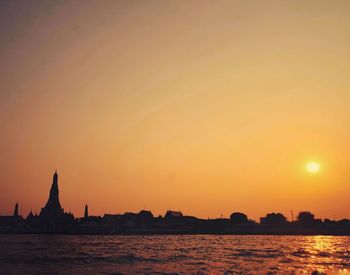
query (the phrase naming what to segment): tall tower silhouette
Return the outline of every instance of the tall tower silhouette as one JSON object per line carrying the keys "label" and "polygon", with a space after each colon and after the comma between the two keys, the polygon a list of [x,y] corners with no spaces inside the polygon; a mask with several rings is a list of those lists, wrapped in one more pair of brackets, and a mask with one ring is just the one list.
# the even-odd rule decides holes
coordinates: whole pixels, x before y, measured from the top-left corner
{"label": "tall tower silhouette", "polygon": [[58,178],[58,174],[56,170],[53,176],[53,180],[49,195],[49,198],[44,208],[41,209],[41,211],[40,216],[44,218],[51,219],[55,219],[60,217],[64,214],[64,210],[61,206],[59,199]]}
{"label": "tall tower silhouette", "polygon": [[15,205],[14,212],[13,216],[16,217],[20,216],[19,215],[19,206],[17,202]]}
{"label": "tall tower silhouette", "polygon": [[89,215],[88,214],[88,205],[87,204],[85,205],[84,218],[87,219]]}

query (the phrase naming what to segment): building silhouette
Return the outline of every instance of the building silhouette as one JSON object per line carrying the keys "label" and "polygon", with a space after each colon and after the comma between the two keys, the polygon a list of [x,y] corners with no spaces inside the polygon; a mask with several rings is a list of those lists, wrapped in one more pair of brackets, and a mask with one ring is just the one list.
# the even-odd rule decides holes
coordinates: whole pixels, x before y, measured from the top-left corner
{"label": "building silhouette", "polygon": [[59,199],[58,173],[55,171],[46,205],[42,208],[39,215],[35,214],[31,211],[25,220],[19,213],[19,203],[15,204],[13,214],[9,216],[0,216],[0,233],[41,233],[45,234],[49,233],[62,234],[253,234],[291,234],[296,235],[300,234],[305,235],[311,234],[326,235],[350,235],[350,220],[345,219],[338,221],[315,219],[315,215],[310,212],[300,212],[296,221],[289,222],[285,216],[281,213],[270,213],[260,219],[260,224],[254,221],[249,219],[246,214],[238,212],[232,213],[229,219],[224,217],[209,219],[202,219],[191,216],[184,215],[179,211],[168,210],[164,216],[154,217],[151,211],[146,210],[142,210],[138,213],[126,212],[123,214],[104,214],[104,216],[90,216],[88,205],[85,205],[84,214],[83,218],[75,218],[72,213],[65,213]]}
{"label": "building silhouette", "polygon": [[64,215],[64,210],[61,206],[59,199],[58,178],[58,174],[56,170],[53,176],[53,180],[49,195],[49,198],[44,208],[42,208],[39,216],[44,219],[51,220],[56,220],[60,218]]}
{"label": "building silhouette", "polygon": [[89,216],[88,211],[88,206],[86,203],[84,213],[84,217],[86,220]]}
{"label": "building silhouette", "polygon": [[14,215],[12,216],[17,217],[19,216],[19,207],[18,203],[15,204]]}
{"label": "building silhouette", "polygon": [[10,227],[14,227],[18,226],[23,225],[24,221],[23,217],[19,215],[19,205],[20,204],[16,203],[14,209],[13,215],[9,216],[0,216],[0,226]]}
{"label": "building silhouette", "polygon": [[56,170],[53,177],[52,185],[50,191],[48,200],[44,208],[42,208],[38,218],[38,223],[44,228],[52,228],[56,229],[60,227],[65,226],[64,227],[72,225],[74,222],[74,216],[70,213],[65,213],[60,203],[59,197],[58,178],[58,174]]}
{"label": "building silhouette", "polygon": [[165,215],[165,218],[168,219],[178,219],[183,217],[183,214],[179,211],[168,210]]}

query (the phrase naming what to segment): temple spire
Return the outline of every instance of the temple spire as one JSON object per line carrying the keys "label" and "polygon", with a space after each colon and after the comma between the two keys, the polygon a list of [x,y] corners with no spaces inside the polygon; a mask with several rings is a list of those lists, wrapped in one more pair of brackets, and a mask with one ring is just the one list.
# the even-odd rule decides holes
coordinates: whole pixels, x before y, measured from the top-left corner
{"label": "temple spire", "polygon": [[87,219],[89,215],[88,212],[88,205],[87,204],[85,205],[84,218]]}
{"label": "temple spire", "polygon": [[55,172],[53,176],[53,185],[58,185],[58,174],[56,169]]}
{"label": "temple spire", "polygon": [[58,180],[58,175],[57,170],[56,170],[53,176],[53,180],[50,192],[50,194],[48,204],[50,201],[54,204],[59,206],[60,207],[59,197]]}
{"label": "temple spire", "polygon": [[19,206],[17,202],[15,205],[14,213],[14,217],[18,217],[19,215]]}
{"label": "temple spire", "polygon": [[52,184],[49,195],[49,198],[47,202],[45,207],[42,210],[40,215],[54,217],[52,218],[61,216],[64,212],[64,211],[61,206],[59,199],[58,177],[58,175],[57,170],[56,169],[53,175],[53,179]]}

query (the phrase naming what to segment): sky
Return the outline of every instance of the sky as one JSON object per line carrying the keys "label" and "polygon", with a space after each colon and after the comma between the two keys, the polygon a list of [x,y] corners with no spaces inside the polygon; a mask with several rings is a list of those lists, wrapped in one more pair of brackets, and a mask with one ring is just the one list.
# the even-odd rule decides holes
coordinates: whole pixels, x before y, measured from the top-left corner
{"label": "sky", "polygon": [[[0,215],[12,214],[15,202],[19,202],[21,214],[26,217],[31,209],[38,214],[47,200],[54,170],[58,169],[61,205],[81,217],[87,202],[91,214],[135,212],[145,209],[152,211],[154,215],[162,215],[170,209],[203,218],[227,217],[233,212],[243,212],[255,220],[270,212],[281,212],[290,219],[291,212],[310,210],[319,218],[350,218],[349,182],[350,141],[350,1],[344,1],[119,1],[4,1],[0,5]],[[310,160],[321,164],[321,170],[314,174],[308,173],[304,167]]]}

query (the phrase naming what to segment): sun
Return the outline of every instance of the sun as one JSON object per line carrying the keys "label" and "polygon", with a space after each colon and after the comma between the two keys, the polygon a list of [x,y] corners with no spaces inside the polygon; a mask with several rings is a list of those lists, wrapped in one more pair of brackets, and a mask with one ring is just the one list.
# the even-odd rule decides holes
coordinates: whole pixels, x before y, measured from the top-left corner
{"label": "sun", "polygon": [[321,168],[321,165],[317,162],[313,161],[306,163],[306,168],[307,172],[309,172],[311,174],[315,174],[319,172]]}

